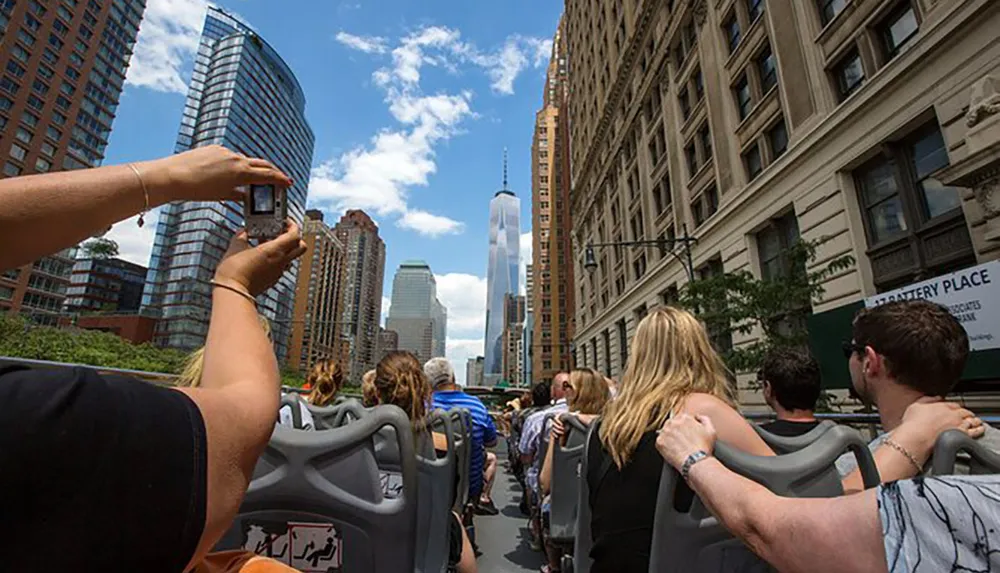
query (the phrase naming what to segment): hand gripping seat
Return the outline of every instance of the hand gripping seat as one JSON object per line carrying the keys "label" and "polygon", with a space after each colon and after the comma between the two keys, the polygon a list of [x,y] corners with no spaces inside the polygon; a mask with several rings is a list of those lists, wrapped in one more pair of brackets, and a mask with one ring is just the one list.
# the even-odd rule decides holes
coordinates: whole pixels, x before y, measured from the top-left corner
{"label": "hand gripping seat", "polygon": [[[301,570],[360,571],[411,573],[414,569],[416,545],[418,473],[410,424],[404,412],[395,406],[378,406],[362,419],[337,429],[306,432],[277,427],[258,463],[238,516],[217,548],[224,549],[242,548],[275,558]],[[382,495],[374,448],[374,437],[384,426],[393,429],[401,459],[400,469],[402,480],[399,498],[387,499]]]}
{"label": "hand gripping seat", "polygon": [[[675,508],[675,495],[683,480],[671,466],[664,464],[657,501],[651,551],[650,572],[662,573],[735,572],[769,572],[773,570],[719,524],[696,496],[690,508]],[[715,455],[724,465],[739,474],[763,485],[776,494],[788,497],[836,497],[844,494],[834,461],[847,450],[853,453],[858,461],[866,489],[879,485],[879,475],[867,445],[858,432],[845,426],[838,426],[828,430],[814,443],[796,452],[774,457],[758,457],[735,449],[721,442],[716,444]]]}
{"label": "hand gripping seat", "polygon": [[555,543],[565,546],[572,547],[577,534],[577,507],[581,475],[580,470],[590,425],[582,423],[576,416],[564,414],[560,416],[566,430],[566,445],[556,442],[552,463],[552,485],[550,515],[550,539]]}
{"label": "hand gripping seat", "polygon": [[[981,443],[958,430],[949,430],[939,435],[936,441],[932,456],[932,475],[953,475],[957,473],[966,473],[965,468],[968,468],[967,473],[972,475],[993,474],[1000,474],[1000,455],[984,447]],[[956,466],[962,469],[956,472]]]}
{"label": "hand gripping seat", "polygon": [[795,452],[811,444],[821,437],[827,431],[837,424],[829,420],[824,420],[807,433],[793,437],[780,436],[767,431],[756,424],[750,424],[762,439],[776,454],[780,455]]}

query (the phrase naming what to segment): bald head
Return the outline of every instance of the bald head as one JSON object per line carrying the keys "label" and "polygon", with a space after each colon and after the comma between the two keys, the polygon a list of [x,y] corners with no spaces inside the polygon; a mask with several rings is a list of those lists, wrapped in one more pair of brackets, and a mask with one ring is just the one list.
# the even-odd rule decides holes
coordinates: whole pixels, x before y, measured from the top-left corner
{"label": "bald head", "polygon": [[552,400],[556,401],[565,398],[565,390],[564,385],[569,382],[570,375],[566,372],[560,372],[554,377],[551,389]]}

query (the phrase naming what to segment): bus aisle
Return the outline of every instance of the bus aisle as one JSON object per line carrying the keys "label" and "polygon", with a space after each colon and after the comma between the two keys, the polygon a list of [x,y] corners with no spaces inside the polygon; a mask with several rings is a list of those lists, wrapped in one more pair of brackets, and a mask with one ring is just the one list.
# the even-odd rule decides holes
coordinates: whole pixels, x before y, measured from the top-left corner
{"label": "bus aisle", "polygon": [[477,542],[481,553],[478,559],[478,569],[484,573],[507,573],[538,572],[544,563],[542,552],[530,550],[530,532],[528,528],[528,518],[522,514],[518,506],[522,490],[515,478],[509,471],[506,461],[506,443],[501,439],[495,451],[500,461],[493,491],[493,500],[500,513],[496,516],[475,516]]}

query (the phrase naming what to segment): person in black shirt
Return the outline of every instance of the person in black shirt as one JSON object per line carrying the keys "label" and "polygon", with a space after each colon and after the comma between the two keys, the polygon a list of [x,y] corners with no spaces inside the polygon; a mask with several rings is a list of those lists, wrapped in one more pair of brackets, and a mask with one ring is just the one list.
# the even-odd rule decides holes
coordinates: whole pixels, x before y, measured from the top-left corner
{"label": "person in black shirt", "polygon": [[818,363],[808,351],[792,348],[775,348],[768,353],[758,377],[762,383],[765,401],[776,413],[776,420],[760,427],[773,434],[786,437],[793,437],[808,433],[820,423],[813,414],[821,391],[821,377]]}
{"label": "person in black shirt", "polygon": [[[0,369],[0,543],[4,570],[135,571],[178,573],[200,562],[228,529],[241,503],[257,460],[272,433],[279,400],[280,377],[273,347],[259,326],[255,298],[273,285],[293,261],[306,251],[298,226],[290,222],[285,233],[275,239],[253,247],[241,231],[232,241],[210,282],[193,283],[194,289],[212,297],[211,317],[205,347],[204,371],[199,388],[165,388],[122,376],[103,376],[88,368],[35,370],[15,367]],[[74,245],[124,219],[171,201],[241,200],[241,188],[251,184],[292,185],[291,180],[266,160],[249,158],[218,146],[209,146],[151,162],[0,179],[0,273]]]}

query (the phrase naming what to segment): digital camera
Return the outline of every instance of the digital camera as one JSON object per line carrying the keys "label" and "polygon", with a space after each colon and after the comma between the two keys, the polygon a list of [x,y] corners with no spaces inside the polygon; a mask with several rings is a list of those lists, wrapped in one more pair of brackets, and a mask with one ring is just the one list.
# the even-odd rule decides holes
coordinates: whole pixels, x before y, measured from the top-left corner
{"label": "digital camera", "polygon": [[245,216],[247,233],[249,238],[265,241],[274,239],[283,232],[287,213],[286,189],[271,185],[250,185],[245,197]]}

